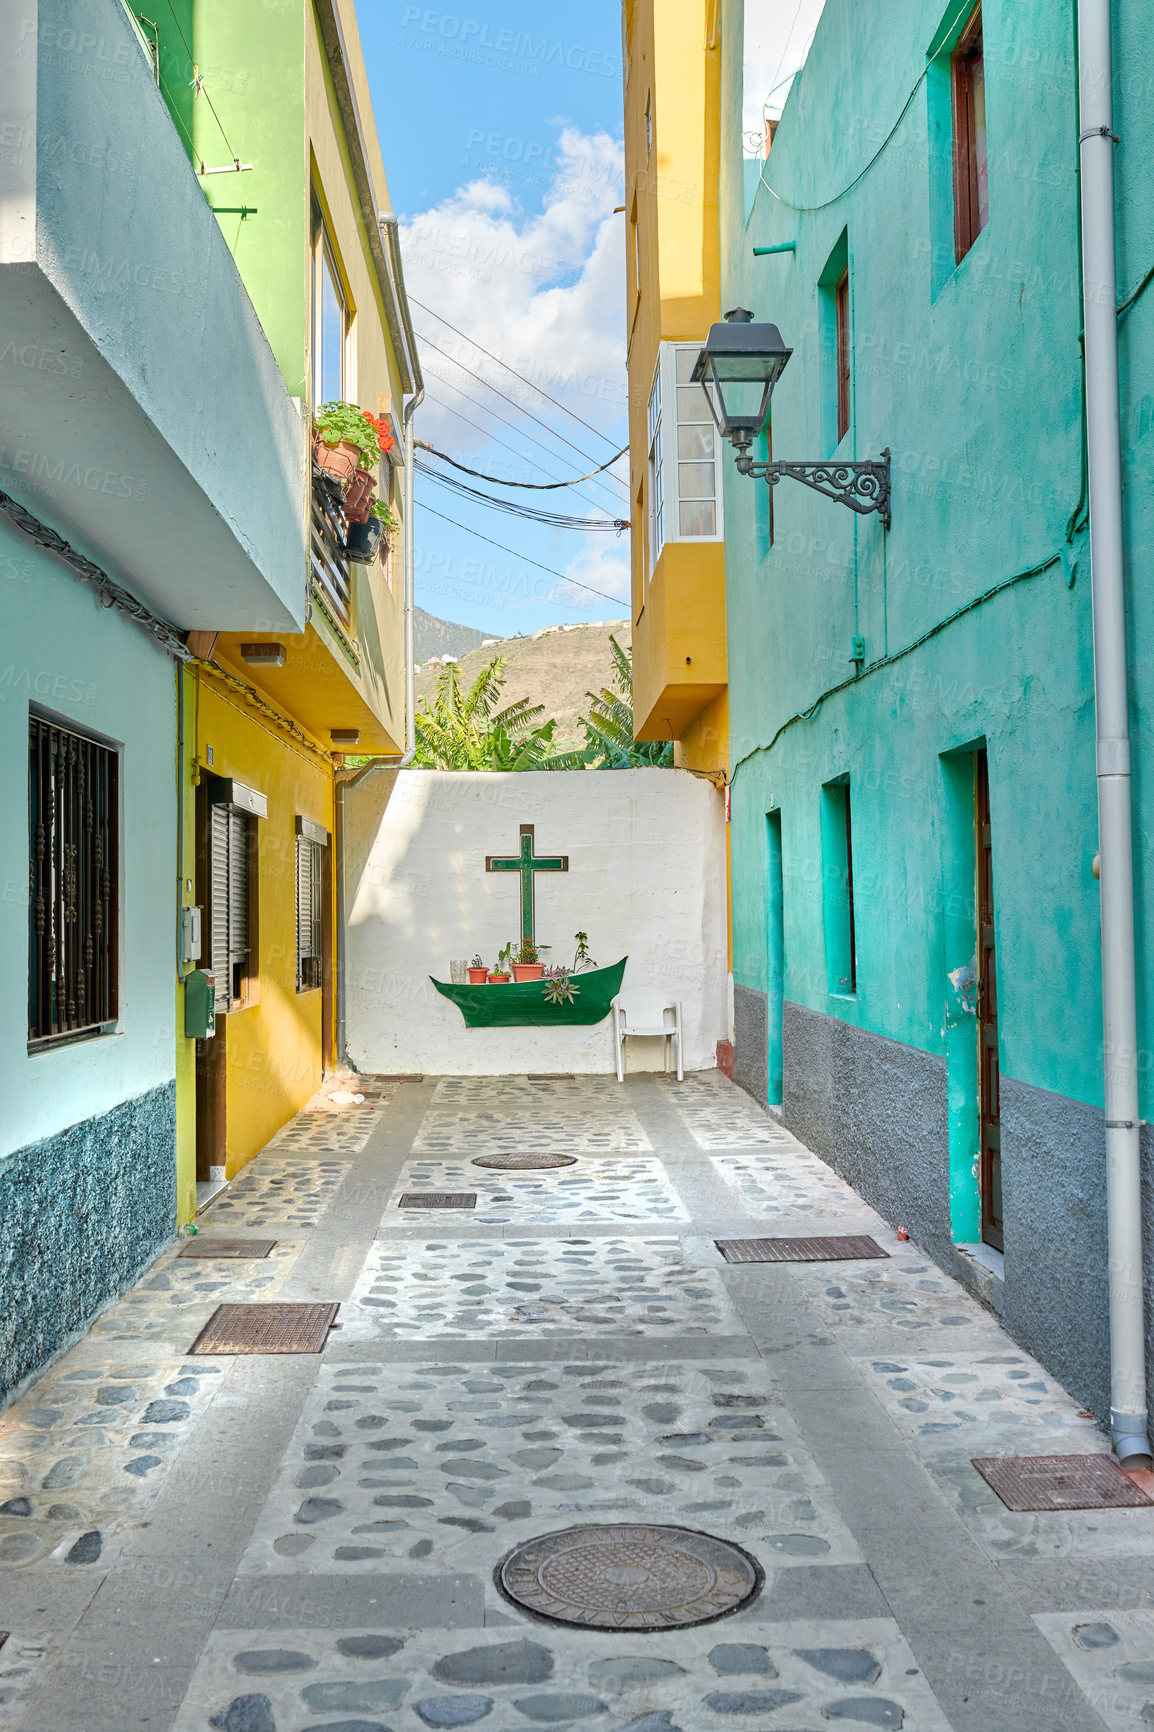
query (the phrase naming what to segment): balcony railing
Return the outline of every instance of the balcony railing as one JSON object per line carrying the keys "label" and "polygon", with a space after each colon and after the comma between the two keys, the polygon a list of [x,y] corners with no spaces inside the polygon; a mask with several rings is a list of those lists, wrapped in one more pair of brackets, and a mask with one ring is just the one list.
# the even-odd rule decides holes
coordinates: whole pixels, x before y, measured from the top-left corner
{"label": "balcony railing", "polygon": [[322,480],[314,473],[312,487],[311,530],[311,567],[313,583],[322,601],[340,626],[351,635],[353,627],[350,567],[345,548],[346,528],[344,514]]}

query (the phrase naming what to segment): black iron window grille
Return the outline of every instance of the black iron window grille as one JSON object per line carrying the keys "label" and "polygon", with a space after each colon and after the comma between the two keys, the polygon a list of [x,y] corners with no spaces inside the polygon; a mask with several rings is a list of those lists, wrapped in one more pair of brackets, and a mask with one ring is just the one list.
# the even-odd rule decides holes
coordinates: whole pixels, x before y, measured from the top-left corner
{"label": "black iron window grille", "polygon": [[99,1033],[114,1025],[118,1015],[119,763],[117,750],[35,714],[30,719],[29,802],[30,882],[29,1044]]}

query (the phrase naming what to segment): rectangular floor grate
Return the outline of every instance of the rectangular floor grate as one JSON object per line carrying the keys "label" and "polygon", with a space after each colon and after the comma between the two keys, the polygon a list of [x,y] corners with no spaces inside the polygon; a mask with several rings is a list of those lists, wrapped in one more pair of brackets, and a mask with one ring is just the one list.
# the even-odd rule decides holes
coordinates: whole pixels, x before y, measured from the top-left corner
{"label": "rectangular floor grate", "polygon": [[425,1079],[423,1074],[411,1073],[413,1074],[381,1074],[372,1076],[372,1081],[379,1084],[394,1083],[422,1083]]}
{"label": "rectangular floor grate", "polygon": [[1075,1454],[1069,1455],[972,1459],[972,1464],[1010,1511],[1023,1512],[1147,1507],[1154,1501],[1123,1471],[1114,1458],[1104,1455]]}
{"label": "rectangular floor grate", "polygon": [[277,1243],[276,1239],[250,1239],[211,1237],[206,1235],[199,1235],[184,1244],[177,1255],[182,1258],[213,1259],[260,1259],[267,1258]]}
{"label": "rectangular floor grate", "polygon": [[575,1080],[575,1073],[527,1073],[527,1081],[531,1083],[540,1083],[558,1080]]}
{"label": "rectangular floor grate", "polygon": [[262,1304],[224,1304],[217,1308],[188,1351],[189,1355],[216,1355],[320,1353],[340,1307],[336,1302],[310,1303],[269,1302]]}
{"label": "rectangular floor grate", "polygon": [[398,1206],[402,1209],[475,1209],[477,1201],[477,1193],[463,1192],[408,1192],[401,1195]]}
{"label": "rectangular floor grate", "polygon": [[855,1260],[888,1258],[888,1254],[869,1235],[844,1235],[842,1236],[716,1240],[715,1244],[728,1263],[771,1263]]}

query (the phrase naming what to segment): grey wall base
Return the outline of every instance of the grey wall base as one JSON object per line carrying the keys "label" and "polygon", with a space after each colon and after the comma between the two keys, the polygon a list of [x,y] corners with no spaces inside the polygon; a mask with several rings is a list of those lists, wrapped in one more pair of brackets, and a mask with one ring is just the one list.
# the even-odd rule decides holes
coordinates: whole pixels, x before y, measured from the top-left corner
{"label": "grey wall base", "polygon": [[[988,1277],[955,1249],[951,1227],[946,1065],[942,1059],[787,1001],[783,1017],[784,1091],[782,1122],[847,1180],[889,1223],[906,1228],[915,1242],[999,1311],[1009,1332],[1102,1421],[1109,1412],[1109,1350],[1104,1133],[1101,1109],[1006,1077],[1001,1080],[1001,1126],[1005,1244],[1004,1281],[993,1295]],[[766,996],[735,986],[735,1081],[765,1105]],[[1142,1130],[1145,1237],[1148,1268],[1154,1243],[1154,1129]],[[1154,1327],[1148,1345],[1149,1374],[1154,1388]]]}
{"label": "grey wall base", "polygon": [[906,1228],[916,1241],[946,1267],[954,1263],[949,1211],[947,1078],[944,1060],[786,1001],[783,1018],[784,1089],[783,1120],[789,1129],[838,1171],[886,1219]]}
{"label": "grey wall base", "polygon": [[86,1120],[45,1141],[16,1151],[0,1164],[0,1401],[60,1351],[110,1299],[126,1288],[176,1230],[175,1145],[175,1086],[174,1082],[122,1103],[106,1114]]}
{"label": "grey wall base", "polygon": [[759,1106],[765,1107],[767,1103],[768,1073],[768,1027],[766,994],[740,985],[734,982],[734,1081],[754,1098]]}

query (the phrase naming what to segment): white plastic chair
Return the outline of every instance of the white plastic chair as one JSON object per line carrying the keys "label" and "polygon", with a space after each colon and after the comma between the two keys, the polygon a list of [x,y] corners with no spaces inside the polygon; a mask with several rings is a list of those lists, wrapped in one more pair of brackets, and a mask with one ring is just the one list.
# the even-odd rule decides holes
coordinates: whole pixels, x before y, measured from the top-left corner
{"label": "white plastic chair", "polygon": [[671,1040],[676,1043],[676,1068],[678,1081],[683,1081],[682,1002],[669,999],[656,988],[634,987],[617,995],[612,1002],[614,1041],[617,1076],[619,1083],[624,1081],[624,1042],[627,1037],[662,1037],[664,1068],[668,1072]]}

